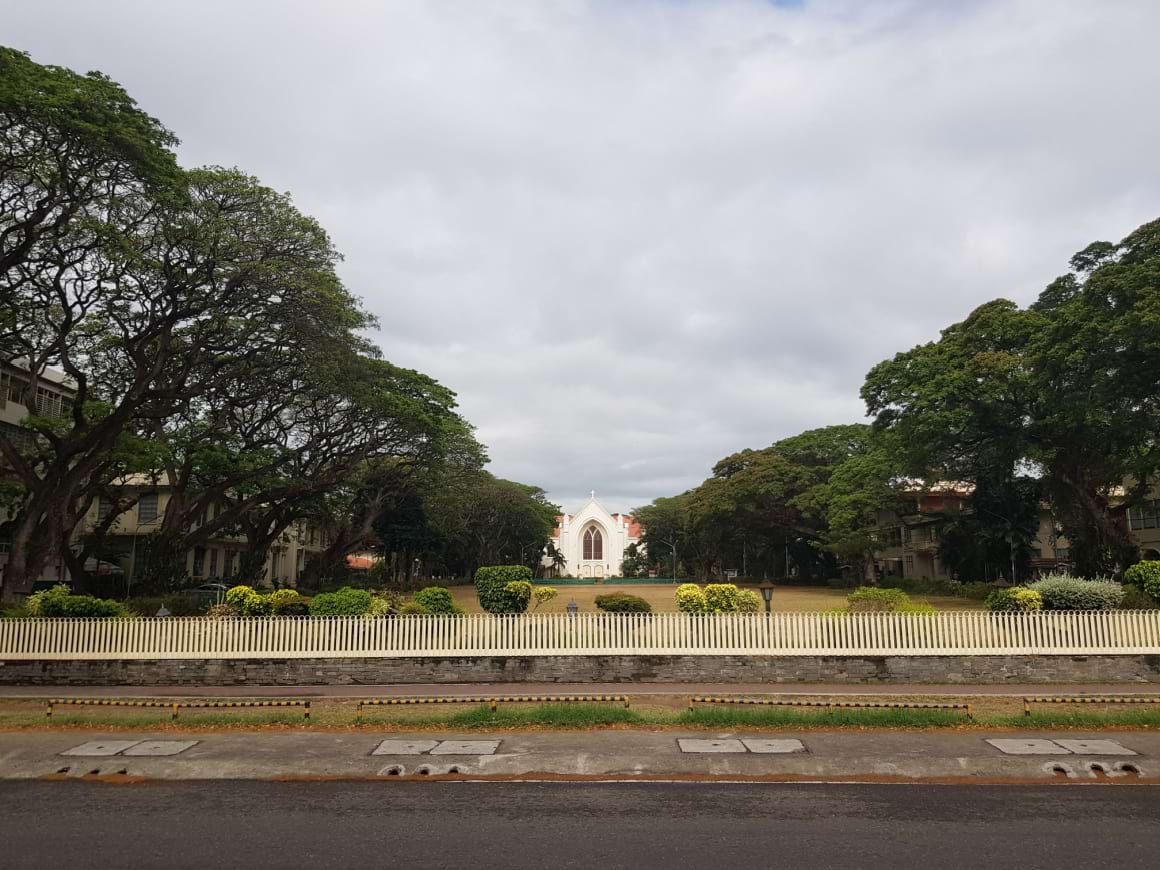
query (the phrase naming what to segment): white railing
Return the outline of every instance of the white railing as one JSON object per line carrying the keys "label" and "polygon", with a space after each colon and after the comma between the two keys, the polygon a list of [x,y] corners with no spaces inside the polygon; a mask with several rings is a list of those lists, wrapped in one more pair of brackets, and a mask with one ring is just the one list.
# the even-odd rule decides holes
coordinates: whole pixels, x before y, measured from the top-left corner
{"label": "white railing", "polygon": [[1160,654],[1160,611],[1071,612],[1014,614],[972,611],[931,614],[839,614],[805,613],[694,615],[679,613],[645,614],[565,614],[313,618],[309,617],[242,618],[38,619],[0,619],[0,661],[55,659],[212,659],[558,655],[835,655]]}

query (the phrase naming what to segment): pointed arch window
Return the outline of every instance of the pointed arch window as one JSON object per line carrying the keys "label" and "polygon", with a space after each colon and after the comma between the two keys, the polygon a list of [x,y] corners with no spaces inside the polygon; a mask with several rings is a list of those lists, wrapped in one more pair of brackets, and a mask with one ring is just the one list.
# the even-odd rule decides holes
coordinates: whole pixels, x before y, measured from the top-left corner
{"label": "pointed arch window", "polygon": [[585,533],[583,537],[583,559],[588,560],[599,560],[603,559],[603,555],[602,534],[597,528],[589,528]]}

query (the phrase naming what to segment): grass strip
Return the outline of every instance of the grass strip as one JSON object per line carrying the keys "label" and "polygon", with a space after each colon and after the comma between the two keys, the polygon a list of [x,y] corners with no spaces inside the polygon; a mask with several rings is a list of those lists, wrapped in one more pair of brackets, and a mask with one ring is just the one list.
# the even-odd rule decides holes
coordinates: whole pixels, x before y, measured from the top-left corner
{"label": "grass strip", "polygon": [[716,728],[737,726],[774,727],[863,727],[867,726],[924,728],[961,726],[967,722],[964,714],[949,710],[941,710],[874,708],[835,708],[830,710],[820,708],[770,707],[766,709],[719,707],[700,707],[682,712],[675,721],[679,724],[702,728]]}

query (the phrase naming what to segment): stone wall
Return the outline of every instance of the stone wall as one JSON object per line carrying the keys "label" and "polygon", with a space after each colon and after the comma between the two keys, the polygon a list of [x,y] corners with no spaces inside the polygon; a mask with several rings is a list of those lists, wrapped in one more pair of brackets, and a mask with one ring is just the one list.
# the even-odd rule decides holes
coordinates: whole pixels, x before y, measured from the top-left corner
{"label": "stone wall", "polygon": [[1114,682],[1160,683],[1160,655],[834,656],[623,656],[460,657],[105,661],[44,660],[0,662],[0,685],[75,685],[190,686],[265,685],[300,686],[345,684],[621,682],[628,683],[924,683],[932,684]]}

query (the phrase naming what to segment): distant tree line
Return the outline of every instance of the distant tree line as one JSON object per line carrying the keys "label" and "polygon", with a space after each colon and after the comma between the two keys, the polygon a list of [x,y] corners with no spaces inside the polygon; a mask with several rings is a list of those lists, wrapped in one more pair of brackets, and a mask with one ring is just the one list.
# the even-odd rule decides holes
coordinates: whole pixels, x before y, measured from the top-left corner
{"label": "distant tree line", "polygon": [[1115,574],[1136,560],[1136,552],[1119,511],[1147,499],[1160,463],[1160,220],[1139,227],[1119,243],[1095,242],[1071,258],[1069,272],[1053,280],[1026,309],[1004,298],[984,304],[930,342],[883,361],[868,373],[861,393],[873,422],[811,430],[761,449],[744,451],[722,459],[705,482],[690,491],[637,509],[650,559],[663,572],[676,563],[683,574],[704,578],[725,567],[746,568],[750,576],[784,577],[789,564],[800,577],[831,577],[841,564],[862,571],[876,548],[874,520],[880,510],[904,510],[915,482],[952,481],[971,485],[968,509],[944,518],[939,557],[963,579],[980,579],[984,564],[1002,564],[1013,549],[1024,566],[1037,531],[1040,503],[1047,503],[1069,543],[1076,572],[1086,577]]}

